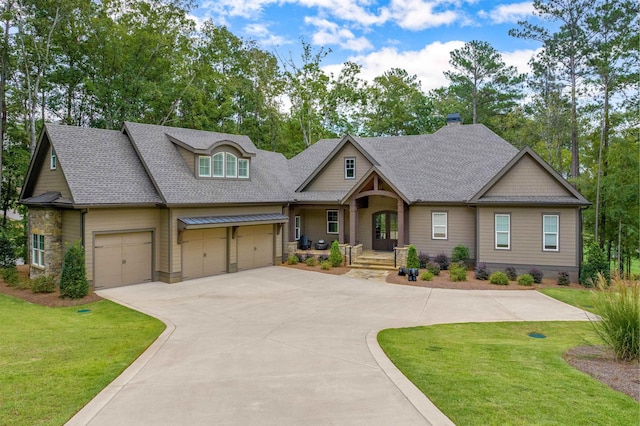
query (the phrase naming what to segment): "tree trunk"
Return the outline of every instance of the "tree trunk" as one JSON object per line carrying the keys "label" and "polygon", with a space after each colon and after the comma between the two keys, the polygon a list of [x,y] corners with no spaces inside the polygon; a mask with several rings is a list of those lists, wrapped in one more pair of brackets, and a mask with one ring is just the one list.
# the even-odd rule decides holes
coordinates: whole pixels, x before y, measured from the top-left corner
{"label": "tree trunk", "polygon": [[[576,102],[576,88],[577,82],[575,58],[573,53],[570,58],[570,69],[571,91],[571,152],[572,156],[570,176],[576,180],[579,176],[579,161],[578,138],[577,107]],[[577,188],[577,181],[573,181],[573,186]]]}

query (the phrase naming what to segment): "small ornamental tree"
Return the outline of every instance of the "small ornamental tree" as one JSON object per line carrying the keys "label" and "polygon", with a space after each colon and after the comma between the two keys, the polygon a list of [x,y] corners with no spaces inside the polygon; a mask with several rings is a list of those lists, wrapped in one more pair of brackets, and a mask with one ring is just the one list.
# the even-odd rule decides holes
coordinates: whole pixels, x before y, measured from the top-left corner
{"label": "small ornamental tree", "polygon": [[68,297],[74,299],[85,297],[89,291],[89,285],[86,277],[84,249],[79,242],[75,242],[67,251],[64,257],[60,283],[60,291],[61,297]]}
{"label": "small ornamental tree", "polygon": [[328,259],[332,267],[337,267],[341,265],[343,261],[343,257],[340,251],[340,249],[339,244],[337,240],[334,240],[331,245],[330,254]]}
{"label": "small ornamental tree", "polygon": [[5,232],[0,232],[0,268],[15,268],[16,262],[15,248],[11,241],[4,233]]}
{"label": "small ornamental tree", "polygon": [[451,262],[453,263],[462,262],[468,265],[470,258],[470,253],[469,248],[463,245],[458,245],[452,250]]}
{"label": "small ornamental tree", "polygon": [[408,249],[407,258],[407,268],[412,268],[419,269],[420,267],[420,262],[416,249],[414,245],[410,245]]}
{"label": "small ornamental tree", "polygon": [[602,275],[606,282],[610,283],[610,267],[605,254],[596,243],[592,243],[587,247],[585,261],[582,266],[580,273],[580,283],[586,287],[592,287],[596,285],[598,280],[598,272]]}

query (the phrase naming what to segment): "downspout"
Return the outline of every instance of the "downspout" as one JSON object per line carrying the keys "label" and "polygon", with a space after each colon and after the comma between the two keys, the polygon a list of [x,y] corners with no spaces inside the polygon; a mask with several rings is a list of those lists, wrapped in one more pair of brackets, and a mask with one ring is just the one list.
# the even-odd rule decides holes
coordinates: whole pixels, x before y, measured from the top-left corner
{"label": "downspout", "polygon": [[479,258],[479,226],[478,221],[479,223],[478,211],[477,206],[467,205],[467,207],[475,211],[474,232],[475,236],[474,240],[475,262],[476,266],[477,266]]}
{"label": "downspout", "polygon": [[85,240],[85,215],[88,213],[89,209],[82,209],[81,212],[81,244],[85,251],[86,253]]}
{"label": "downspout", "polygon": [[578,223],[577,228],[578,226],[577,233],[577,256],[578,276],[578,280],[579,278],[582,267],[583,253],[583,243],[582,232],[583,216],[582,212],[591,206],[581,206],[578,210]]}
{"label": "downspout", "polygon": [[[283,226],[281,238],[282,242],[281,247],[281,263],[285,263],[285,245],[287,241],[286,242],[285,235],[285,227]],[[291,217],[289,217],[290,209],[290,203],[286,203],[288,204],[282,206],[282,214],[285,215],[285,209],[287,213],[286,215],[291,221]],[[288,221],[286,228],[287,234],[289,233],[290,229],[290,224]]]}

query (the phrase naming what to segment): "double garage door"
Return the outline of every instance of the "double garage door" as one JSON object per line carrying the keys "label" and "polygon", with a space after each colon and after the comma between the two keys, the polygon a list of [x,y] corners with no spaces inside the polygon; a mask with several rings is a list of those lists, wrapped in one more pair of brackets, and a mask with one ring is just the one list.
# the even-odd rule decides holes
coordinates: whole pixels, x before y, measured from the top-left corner
{"label": "double garage door", "polygon": [[185,230],[182,237],[182,276],[183,280],[191,279],[215,275],[227,272],[228,257],[237,253],[237,270],[244,270],[273,265],[273,225],[261,225],[259,226],[246,226],[238,228],[235,240],[227,241],[227,228],[220,228],[189,230]]}
{"label": "double garage door", "polygon": [[152,232],[132,232],[127,233],[101,234],[95,235],[94,242],[94,283],[96,287],[106,288],[152,281]]}

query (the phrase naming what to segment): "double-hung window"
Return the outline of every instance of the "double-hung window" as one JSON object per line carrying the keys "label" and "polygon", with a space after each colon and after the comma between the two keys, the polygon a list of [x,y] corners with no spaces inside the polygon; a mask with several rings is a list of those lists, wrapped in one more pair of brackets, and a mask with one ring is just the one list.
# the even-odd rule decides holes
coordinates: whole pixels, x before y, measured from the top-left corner
{"label": "double-hung window", "polygon": [[330,234],[337,234],[338,232],[338,211],[336,210],[327,210],[327,233]]}
{"label": "double-hung window", "polygon": [[57,156],[54,148],[52,146],[51,150],[50,159],[50,170],[56,170],[57,166]]}
{"label": "double-hung window", "polygon": [[495,249],[510,249],[510,214],[495,214]]}
{"label": "double-hung window", "polygon": [[432,212],[432,239],[447,239],[447,212]]}
{"label": "double-hung window", "polygon": [[245,159],[238,159],[238,178],[249,178],[249,160]]}
{"label": "double-hung window", "polygon": [[559,215],[543,215],[543,251],[559,251]]}
{"label": "double-hung window", "polygon": [[37,266],[44,267],[44,235],[32,234],[32,264]]}
{"label": "double-hung window", "polygon": [[301,233],[301,217],[299,216],[295,216],[294,221],[295,231],[295,239],[296,241],[300,239]]}
{"label": "double-hung window", "polygon": [[356,175],[356,169],[355,171],[356,163],[356,159],[353,157],[348,157],[344,159],[345,163],[345,179],[355,179]]}
{"label": "double-hung window", "polygon": [[223,152],[220,152],[214,155],[213,156],[213,177],[224,177],[224,161],[225,161]]}
{"label": "double-hung window", "polygon": [[210,177],[211,175],[211,157],[207,156],[200,156],[198,157],[199,163],[198,175],[201,177]]}

